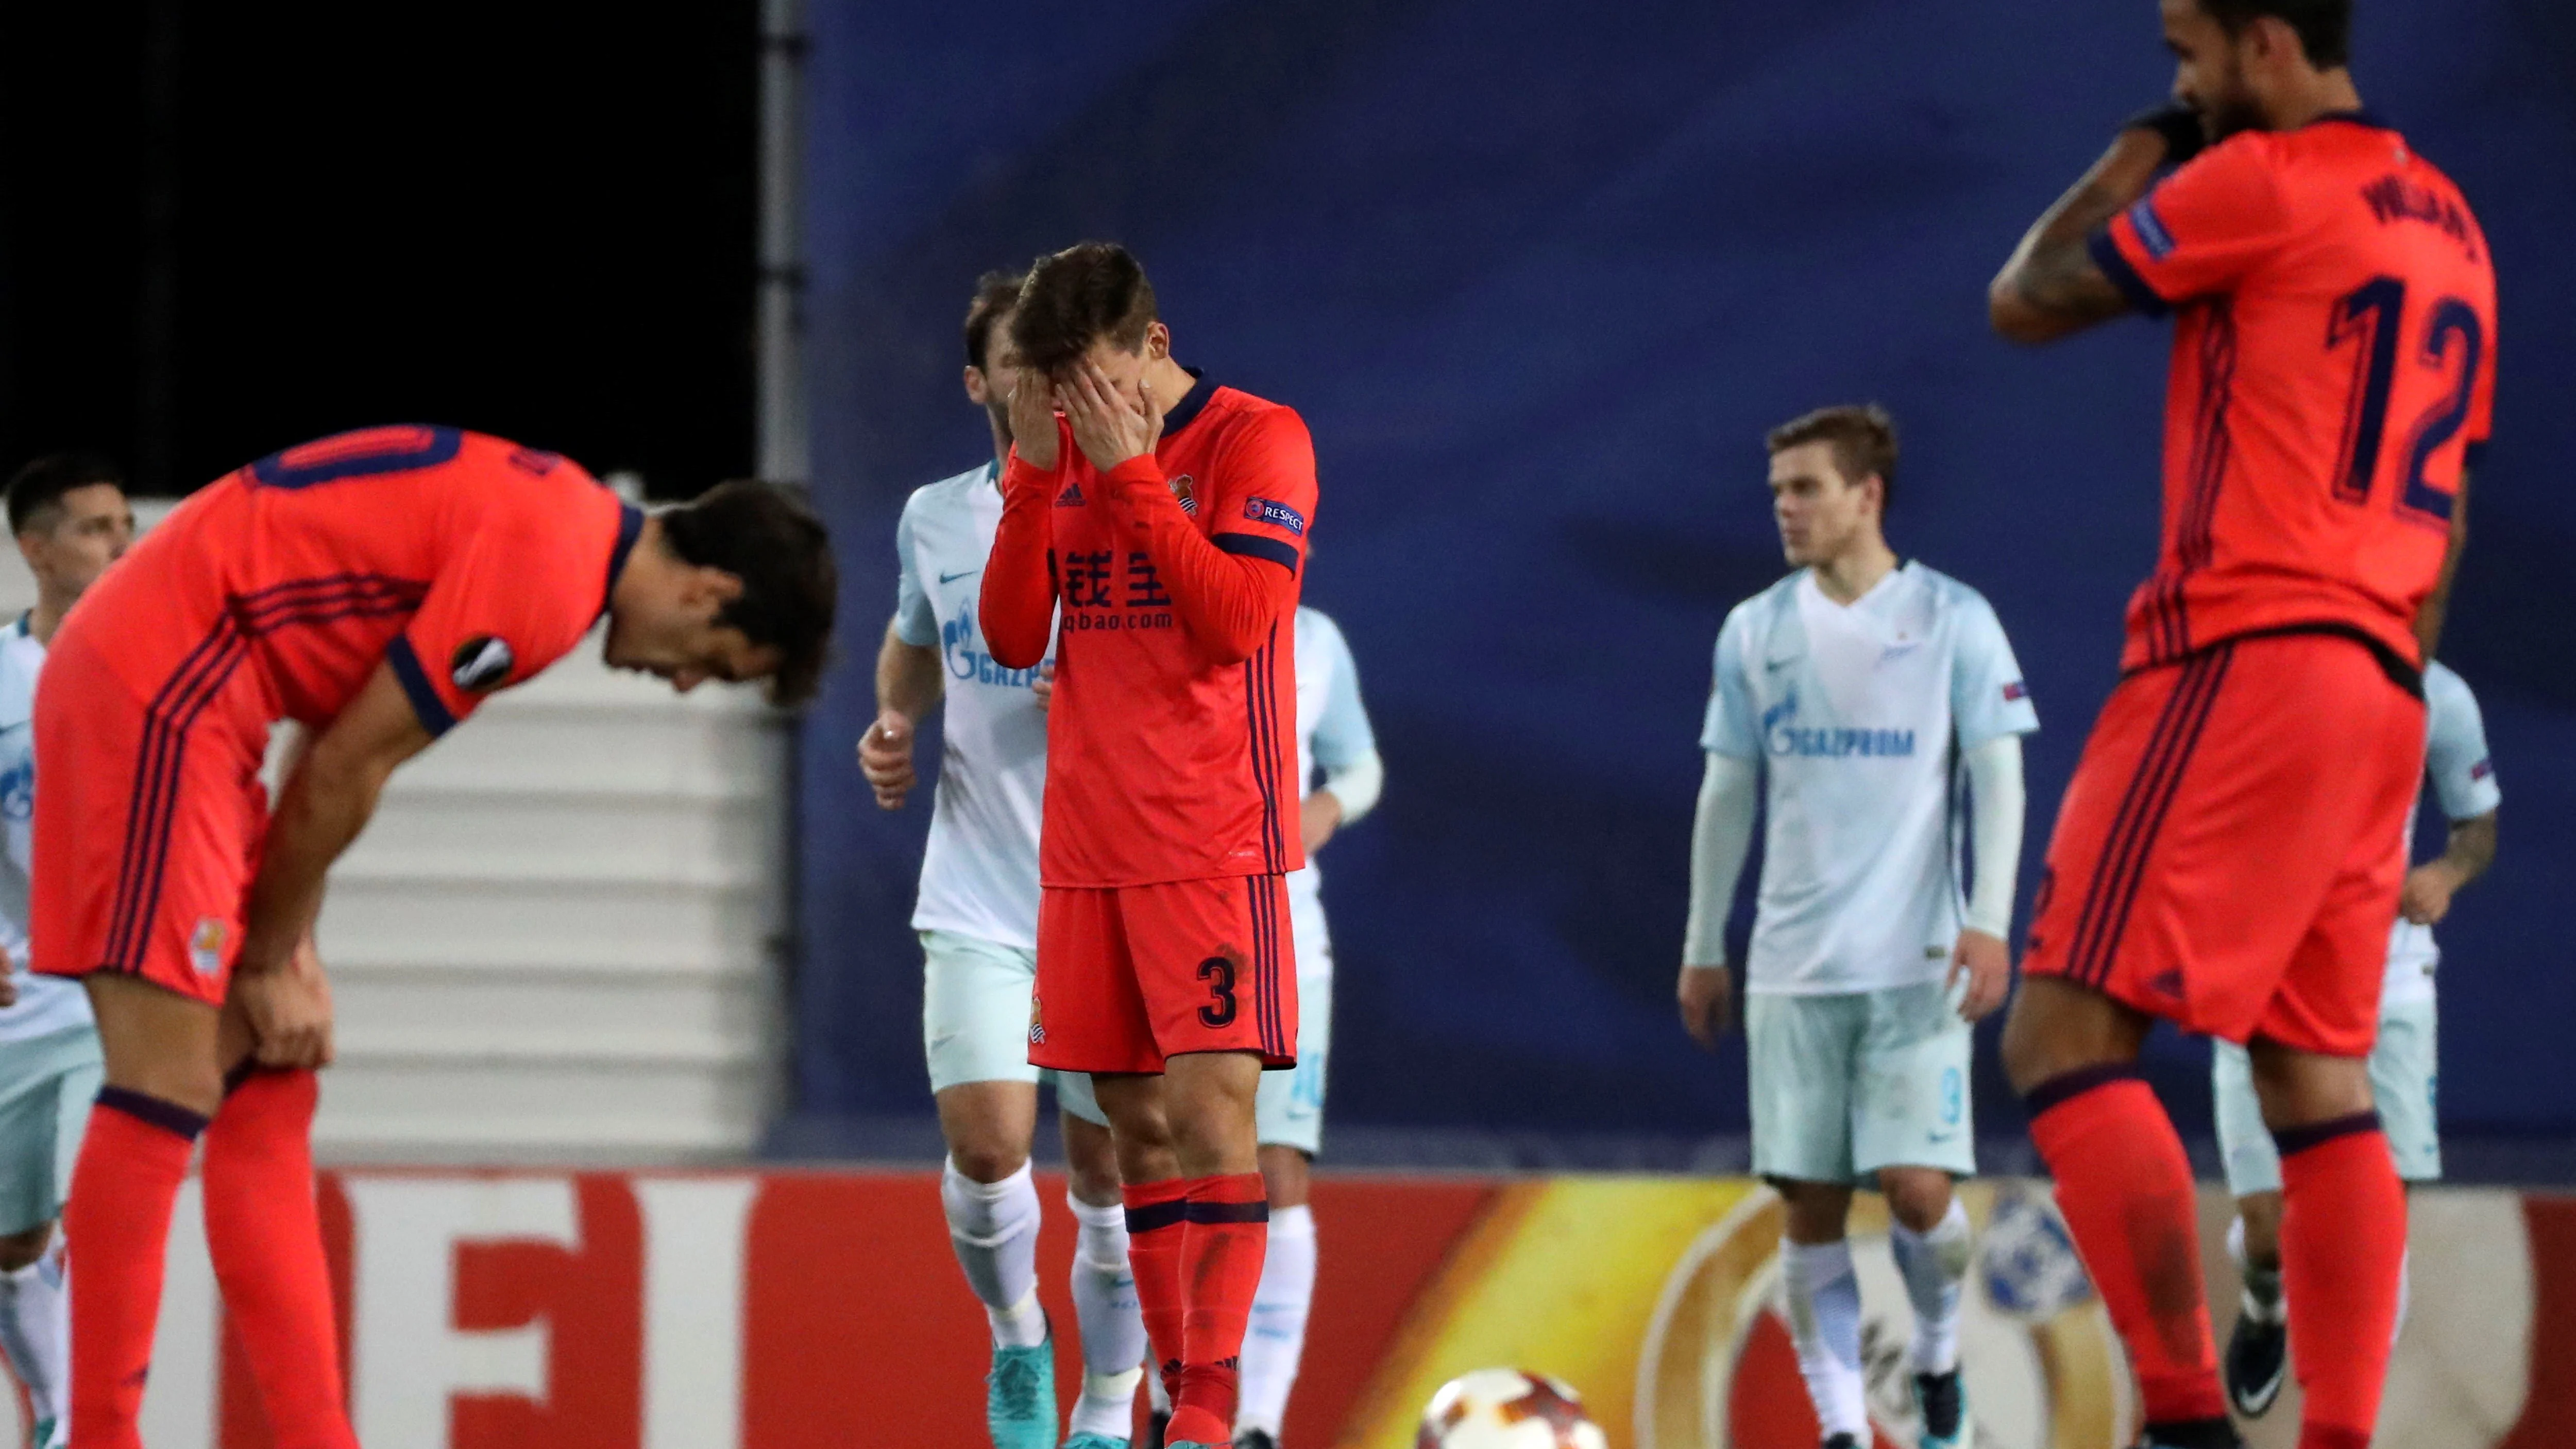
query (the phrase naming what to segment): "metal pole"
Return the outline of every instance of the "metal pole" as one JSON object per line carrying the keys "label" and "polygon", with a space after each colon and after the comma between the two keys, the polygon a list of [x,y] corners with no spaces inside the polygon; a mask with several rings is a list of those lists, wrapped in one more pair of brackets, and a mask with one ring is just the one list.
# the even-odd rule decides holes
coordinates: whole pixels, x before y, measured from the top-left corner
{"label": "metal pole", "polygon": [[757,473],[774,481],[811,481],[801,341],[804,278],[799,237],[798,191],[801,142],[801,69],[806,46],[801,0],[762,0],[761,31]]}
{"label": "metal pole", "polygon": [[[801,80],[807,41],[802,24],[802,0],[762,0],[760,46],[760,173],[757,322],[757,476],[774,481],[808,483],[812,480],[802,348],[804,274],[801,255],[798,199],[802,133]],[[799,722],[776,720],[783,746],[775,782],[778,789],[779,876],[773,899],[764,1031],[769,1043],[761,1092],[764,1139],[797,1105],[797,1039],[791,1023],[804,956],[800,896],[803,844],[799,818],[804,731]]]}

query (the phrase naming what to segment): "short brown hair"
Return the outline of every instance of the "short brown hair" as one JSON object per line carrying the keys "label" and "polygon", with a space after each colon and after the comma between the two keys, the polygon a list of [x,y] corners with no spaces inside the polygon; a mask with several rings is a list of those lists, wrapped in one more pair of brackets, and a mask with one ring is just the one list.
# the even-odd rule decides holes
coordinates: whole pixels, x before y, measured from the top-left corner
{"label": "short brown hair", "polygon": [[740,630],[754,645],[778,648],[782,660],[766,691],[772,704],[799,705],[815,695],[828,658],[837,605],[837,570],[826,527],[797,487],[754,480],[735,480],[719,484],[691,502],[658,515],[670,550],[686,563],[729,573],[742,582],[742,592],[718,611],[715,624]]}
{"label": "short brown hair", "polygon": [[1105,339],[1125,351],[1141,349],[1149,328],[1158,318],[1155,293],[1140,264],[1122,245],[1104,242],[1085,242],[1037,260],[1026,277],[1010,326],[1024,365],[1052,374],[1082,358],[1096,341]]}
{"label": "short brown hair", "polygon": [[968,364],[980,370],[986,369],[991,334],[996,322],[1016,306],[1025,276],[1017,271],[994,270],[978,278],[975,294],[966,313],[963,326],[965,350]]}
{"label": "short brown hair", "polygon": [[126,480],[115,464],[97,453],[70,451],[43,456],[24,465],[6,486],[6,512],[12,535],[58,526],[61,520],[56,512],[65,494],[81,487],[105,484],[123,490]]}
{"label": "short brown hair", "polygon": [[1831,445],[1836,466],[1847,483],[1855,484],[1874,475],[1882,481],[1882,510],[1890,500],[1899,456],[1899,440],[1892,416],[1877,404],[1835,406],[1818,409],[1771,430],[1766,439],[1771,454],[1818,442]]}

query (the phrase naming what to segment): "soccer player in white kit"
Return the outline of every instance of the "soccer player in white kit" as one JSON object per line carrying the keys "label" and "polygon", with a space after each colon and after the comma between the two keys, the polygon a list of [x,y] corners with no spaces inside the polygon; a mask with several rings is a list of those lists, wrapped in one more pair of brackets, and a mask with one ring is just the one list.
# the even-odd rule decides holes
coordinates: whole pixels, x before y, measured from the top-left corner
{"label": "soccer player in white kit", "polygon": [[1317,1264],[1317,1236],[1310,1203],[1309,1166],[1320,1150],[1329,1046],[1333,957],[1315,854],[1341,829],[1355,823],[1377,804],[1385,777],[1348,643],[1334,620],[1315,608],[1300,606],[1295,617],[1296,708],[1303,796],[1300,821],[1308,865],[1287,877],[1300,1006],[1296,1068],[1264,1074],[1256,1099],[1258,1157],[1270,1204],[1268,1249],[1242,1354],[1242,1392],[1236,1420],[1236,1449],[1275,1449],[1302,1354]]}
{"label": "soccer player in white kit", "polygon": [[[1864,1449],[1872,1442],[1861,1353],[1861,1302],[1845,1227],[1854,1186],[1873,1182],[1889,1198],[1892,1246],[1916,1319],[1910,1358],[1922,1449],[1956,1449],[1967,1421],[1958,1361],[1961,1288],[1971,1257],[1970,1228],[1953,1183],[1974,1173],[1970,1024],[2000,1007],[2010,987],[2009,931],[2024,812],[2020,738],[2038,726],[2017,662],[1993,610],[1976,590],[1891,552],[1882,528],[1898,451],[1893,422],[1877,407],[1837,407],[1804,416],[1769,435],[1774,512],[1793,574],[1731,611],[1716,645],[1715,682],[1702,743],[1708,757],[1693,839],[1691,908],[1678,993],[1685,1028],[1712,1050],[1732,1011],[1724,933],[1762,790],[1769,821],[1745,986],[1755,1172],[1776,1187],[1788,1209],[1781,1275],[1796,1354],[1830,1449]],[[1974,895],[1962,901],[1958,855],[1961,775],[1973,798]]]}
{"label": "soccer player in white kit", "polygon": [[[2436,1112],[2437,1020],[2435,973],[2441,956],[2431,928],[2447,916],[2454,894],[2491,866],[2497,847],[2497,816],[2501,798],[2477,699],[2457,672],[2429,660],[2424,671],[2428,743],[2425,774],[2450,826],[2444,853],[2408,872],[2390,938],[2376,1042],[2367,1064],[2376,1108],[2401,1178],[2410,1184],[2440,1180],[2442,1164]],[[2216,1121],[2229,1191],[2238,1204],[2228,1243],[2245,1282],[2241,1308],[2222,1367],[2232,1405],[2248,1418],[2266,1414],[2279,1393],[2287,1364],[2287,1322],[2280,1259],[2282,1180],[2279,1153],[2262,1117],[2245,1048],[2223,1041],[2214,1044],[2213,1086]],[[2411,850],[2415,823],[2410,813],[2405,837]]]}
{"label": "soccer player in white kit", "polygon": [[54,1234],[103,1070],[101,1047],[85,993],[76,980],[29,975],[26,932],[34,787],[32,701],[47,646],[73,603],[132,542],[136,525],[117,470],[100,458],[65,453],[35,460],[13,477],[7,492],[8,523],[39,590],[36,607],[0,629],[0,917],[0,948],[7,960],[0,982],[0,1350],[28,1395],[35,1420],[35,1449],[58,1449],[69,1442],[68,1301],[63,1255]]}
{"label": "soccer player in white kit", "polygon": [[[965,392],[989,417],[996,460],[914,492],[899,522],[900,597],[876,669],[879,716],[859,744],[860,762],[882,808],[900,809],[917,780],[912,754],[918,722],[946,698],[942,763],[914,919],[925,953],[924,1034],[930,1077],[949,1154],[941,1189],[952,1242],[969,1284],[987,1311],[995,1343],[986,1414],[995,1449],[1055,1449],[1056,1409],[1050,1326],[1036,1296],[1035,1253],[1042,1209],[1029,1170],[1041,1071],[1028,1063],[1040,880],[1038,857],[1046,767],[1045,696],[1050,668],[1007,670],[990,659],[976,616],[981,578],[1003,507],[997,479],[1012,442],[1002,381],[1018,373],[1007,326],[1021,278],[999,272],[982,278],[965,322]],[[1147,1345],[1129,1264],[1125,1213],[1111,1139],[1086,1075],[1054,1079],[1071,1177],[1067,1201],[1080,1226],[1072,1280],[1086,1368],[1085,1389],[1070,1419],[1066,1449],[1125,1449]]]}

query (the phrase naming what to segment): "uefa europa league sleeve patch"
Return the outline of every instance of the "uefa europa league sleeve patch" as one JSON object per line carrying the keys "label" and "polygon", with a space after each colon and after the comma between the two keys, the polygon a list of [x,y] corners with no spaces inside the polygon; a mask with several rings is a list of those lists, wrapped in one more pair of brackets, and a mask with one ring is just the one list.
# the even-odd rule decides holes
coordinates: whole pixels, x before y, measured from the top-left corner
{"label": "uefa europa league sleeve patch", "polygon": [[480,694],[498,688],[508,680],[515,666],[515,656],[507,642],[495,636],[477,636],[460,645],[451,657],[451,681],[458,690],[471,694]]}

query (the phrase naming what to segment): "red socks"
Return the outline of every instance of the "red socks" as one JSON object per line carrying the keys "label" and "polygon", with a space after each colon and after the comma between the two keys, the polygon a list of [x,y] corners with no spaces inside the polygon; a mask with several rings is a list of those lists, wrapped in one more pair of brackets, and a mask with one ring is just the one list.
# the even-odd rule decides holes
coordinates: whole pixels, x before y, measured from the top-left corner
{"label": "red socks", "polygon": [[89,1120],[64,1215],[64,1232],[79,1284],[72,1296],[72,1415],[84,1449],[143,1449],[137,1421],[150,1363],[173,1207],[205,1118],[151,1096],[111,1086],[101,1091]]}
{"label": "red socks", "polygon": [[1137,1296],[1155,1367],[1168,1394],[1176,1392],[1184,1354],[1185,1323],[1182,1266],[1189,1180],[1174,1179],[1123,1189],[1129,1237],[1129,1254]]}
{"label": "red socks", "polygon": [[1268,1208],[1264,1183],[1258,1172],[1164,1182],[1126,1189],[1131,1257],[1141,1311],[1174,1408],[1166,1443],[1230,1444],[1239,1390],[1240,1354],[1266,1251]]}
{"label": "red socks", "polygon": [[1229,1444],[1240,1392],[1240,1354],[1265,1259],[1269,1212],[1264,1179],[1256,1172],[1191,1180],[1187,1232],[1183,1247],[1183,1280],[1189,1287],[1182,1376],[1174,1398],[1174,1419],[1167,1440]]}
{"label": "red socks", "polygon": [[2284,1213],[2281,1233],[2285,1294],[2297,1317],[2289,1338],[2296,1374],[2305,1394],[2300,1449],[2367,1449],[2377,1418],[2397,1317],[2407,1233],[2407,1201],[2375,1112],[2274,1133],[2282,1161]]}
{"label": "red socks", "polygon": [[[2132,1067],[2073,1072],[2043,1084],[2028,1095],[2032,1135],[2055,1178],[2058,1202],[2097,1289],[2128,1349],[2150,1426],[2224,1423],[2227,1411],[2205,1299],[2198,1246],[2194,1181],[2186,1153],[2162,1105]],[[2378,1327],[2384,1349],[2388,1324]]]}
{"label": "red socks", "polygon": [[332,1287],[322,1244],[309,1137],[319,1082],[312,1071],[253,1071],[228,1096],[205,1137],[204,1198],[209,1245],[230,1322],[245,1349],[277,1449],[357,1449],[346,1413]]}

